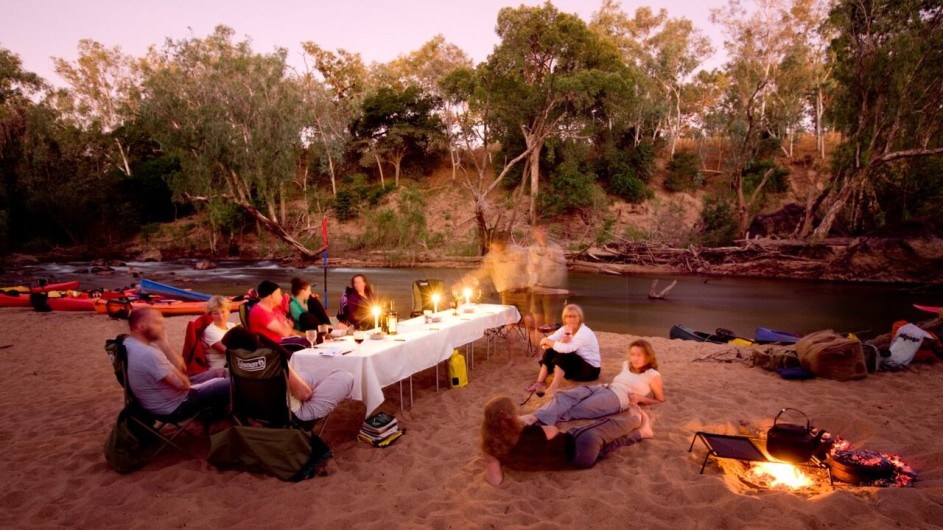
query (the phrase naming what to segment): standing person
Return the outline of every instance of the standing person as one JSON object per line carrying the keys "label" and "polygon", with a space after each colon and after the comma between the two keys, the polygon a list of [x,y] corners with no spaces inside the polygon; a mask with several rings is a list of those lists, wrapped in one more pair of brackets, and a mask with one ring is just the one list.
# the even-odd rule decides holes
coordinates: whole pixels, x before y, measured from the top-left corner
{"label": "standing person", "polygon": [[[540,396],[545,392],[554,392],[560,385],[564,378],[576,381],[593,381],[599,378],[601,357],[597,338],[594,333],[585,323],[582,309],[573,303],[563,308],[562,314],[563,326],[547,337],[541,339],[540,346],[546,350],[539,363],[540,367],[536,382],[526,387],[524,391],[535,392]],[[550,372],[555,376],[549,388],[544,383]]]}
{"label": "standing person", "polygon": [[212,369],[189,378],[186,374],[186,367],[181,355],[172,349],[167,341],[163,317],[156,309],[142,308],[133,310],[129,316],[130,336],[123,342],[127,352],[128,385],[139,403],[148,411],[159,416],[169,416],[176,419],[189,418],[209,406],[216,417],[221,417],[227,409],[229,402],[229,380],[222,369]]}
{"label": "standing person", "polygon": [[530,281],[530,309],[535,321],[535,328],[546,325],[552,326],[555,322],[558,313],[557,304],[567,292],[567,269],[566,260],[562,247],[553,241],[549,240],[546,227],[541,225],[535,225],[532,231],[534,242],[528,249],[528,270]]}
{"label": "standing person", "polygon": [[625,412],[606,417],[587,425],[563,431],[552,425],[526,425],[519,416],[519,409],[509,397],[500,396],[490,400],[485,407],[481,431],[482,443],[481,447],[485,457],[485,481],[494,486],[498,486],[504,481],[503,466],[513,469],[529,471],[588,468],[614,449],[654,437],[648,416],[636,406]]}
{"label": "standing person", "polygon": [[221,341],[226,333],[237,324],[229,321],[231,310],[231,304],[228,298],[218,295],[214,295],[207,302],[207,311],[211,316],[213,320],[205,329],[201,338],[205,349],[210,369],[221,369],[225,367],[226,359],[225,354],[226,348]]}
{"label": "standing person", "polygon": [[320,324],[332,324],[318,296],[312,293],[311,283],[295,276],[291,281],[291,296],[289,302],[289,312],[293,322],[293,326],[296,331],[304,331],[317,328]]}
{"label": "standing person", "polygon": [[465,285],[476,285],[485,278],[490,278],[504,305],[515,305],[523,318],[529,312],[528,293],[527,255],[523,249],[517,245],[509,243],[507,233],[496,233],[492,237],[489,247],[489,252],[483,259],[482,265],[479,269],[468,274],[457,284],[452,288],[452,292],[460,292]]}
{"label": "standing person", "polygon": [[538,421],[546,425],[552,425],[562,421],[597,418],[627,410],[633,405],[655,405],[665,401],[662,375],[657,370],[658,365],[654,350],[649,342],[640,339],[631,343],[628,349],[627,361],[623,362],[622,370],[609,385],[580,386],[555,393],[552,400],[534,412],[521,418],[526,426]]}
{"label": "standing person", "polygon": [[251,309],[248,316],[248,327],[249,331],[263,335],[272,341],[278,343],[287,338],[305,336],[300,332],[296,332],[290,320],[286,315],[282,306],[283,294],[281,288],[274,282],[267,280],[263,280],[256,289],[260,300]]}
{"label": "standing person", "polygon": [[370,322],[371,310],[371,306],[374,302],[374,290],[363,273],[352,276],[350,286],[345,289],[345,293],[341,296],[340,310],[337,316],[340,323],[357,328],[364,322]]}

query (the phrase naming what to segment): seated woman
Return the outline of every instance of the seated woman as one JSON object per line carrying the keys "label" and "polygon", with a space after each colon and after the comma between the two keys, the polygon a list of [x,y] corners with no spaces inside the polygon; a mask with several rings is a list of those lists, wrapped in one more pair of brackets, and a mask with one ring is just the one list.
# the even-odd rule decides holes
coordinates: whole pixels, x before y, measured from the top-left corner
{"label": "seated woman", "polygon": [[[346,370],[328,368],[317,373],[297,373],[287,364],[289,375],[288,387],[292,402],[292,411],[297,418],[304,421],[311,421],[327,416],[343,400],[351,397],[354,381],[353,375]],[[279,349],[287,362],[289,354],[275,342],[270,341],[263,335],[258,335],[239,326],[226,333],[223,341],[227,348],[254,351],[260,348]]]}
{"label": "seated woman", "polygon": [[361,322],[371,322],[370,305],[373,303],[374,293],[373,289],[363,274],[356,274],[351,279],[351,285],[346,288],[341,300],[340,310],[337,316],[340,323],[357,328],[360,326]]}
{"label": "seated woman", "polygon": [[314,329],[323,324],[330,325],[331,322],[317,295],[313,295],[310,283],[300,278],[296,277],[291,279],[291,295],[289,301],[289,313],[292,320],[294,329],[298,331],[303,331]]}
{"label": "seated woman", "polygon": [[528,425],[538,422],[549,425],[572,420],[597,418],[627,410],[633,405],[652,405],[664,402],[663,378],[657,370],[657,360],[651,344],[644,340],[636,340],[628,346],[628,360],[623,363],[623,368],[610,385],[581,386],[556,393],[551,401],[533,413],[522,417],[522,421]]}
{"label": "seated woman", "polygon": [[[554,392],[559,386],[564,378],[576,381],[592,381],[598,379],[600,372],[600,352],[598,342],[594,332],[582,322],[584,318],[582,309],[573,303],[563,308],[562,316],[563,326],[547,337],[541,339],[540,346],[546,350],[539,363],[540,367],[536,382],[524,389],[530,392],[536,392],[538,396],[543,396],[544,392]],[[544,383],[551,370],[554,377],[549,389]]]}
{"label": "seated woman", "polygon": [[207,311],[211,316],[213,320],[205,329],[201,338],[205,349],[210,369],[225,368],[226,359],[225,354],[226,348],[222,342],[223,336],[237,324],[229,321],[231,311],[229,298],[218,295],[214,295],[207,302]]}
{"label": "seated woman", "polygon": [[482,448],[486,460],[485,480],[495,487],[503,482],[503,466],[519,470],[547,470],[591,467],[599,459],[618,447],[629,445],[654,436],[647,415],[636,406],[631,407],[628,411],[603,418],[596,422],[564,431],[549,425],[526,425],[518,415],[520,411],[511,399],[501,396],[491,400],[486,404],[482,426]]}
{"label": "seated woman", "polygon": [[297,340],[301,346],[308,345],[303,333],[295,330],[290,320],[286,315],[282,305],[283,294],[281,288],[273,282],[268,280],[262,280],[257,289],[259,300],[251,309],[248,316],[248,330],[264,336],[273,342],[290,343]]}

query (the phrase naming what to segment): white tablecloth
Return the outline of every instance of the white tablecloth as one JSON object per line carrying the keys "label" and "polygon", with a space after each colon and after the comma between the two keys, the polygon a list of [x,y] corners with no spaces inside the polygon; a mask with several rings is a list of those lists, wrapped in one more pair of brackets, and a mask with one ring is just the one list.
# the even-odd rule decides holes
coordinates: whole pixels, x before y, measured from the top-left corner
{"label": "white tablecloth", "polygon": [[366,339],[359,348],[350,337],[342,338],[353,351],[345,355],[331,356],[322,355],[322,351],[338,346],[338,340],[325,343],[321,348],[301,350],[293,353],[290,364],[295,371],[301,373],[325,373],[337,368],[345,369],[353,374],[355,381],[352,398],[365,402],[367,415],[372,414],[384,400],[382,389],[447,359],[452,355],[454,349],[481,338],[487,329],[516,323],[521,319],[518,310],[512,306],[484,304],[475,304],[473,313],[460,312],[456,317],[450,310],[441,311],[435,315],[441,318],[441,322],[425,324],[422,317],[403,321],[398,324],[398,335],[392,336],[388,335],[381,340]]}

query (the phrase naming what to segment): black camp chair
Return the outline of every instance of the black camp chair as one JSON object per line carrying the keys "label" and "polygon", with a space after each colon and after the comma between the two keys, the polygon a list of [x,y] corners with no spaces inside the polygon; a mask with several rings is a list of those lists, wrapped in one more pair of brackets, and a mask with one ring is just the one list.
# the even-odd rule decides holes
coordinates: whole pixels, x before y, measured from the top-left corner
{"label": "black camp chair", "polygon": [[[226,354],[230,377],[231,411],[234,422],[240,425],[258,425],[271,428],[296,428],[310,432],[318,420],[306,422],[295,417],[290,407],[288,360],[291,353],[261,336],[257,336],[262,346],[253,350],[238,348],[227,348]],[[321,428],[322,433],[328,421],[325,416]]]}
{"label": "black camp chair", "polygon": [[[124,406],[132,425],[154,440],[161,442],[147,460],[153,459],[164,447],[169,446],[187,456],[197,458],[195,456],[175,442],[178,436],[189,431],[189,427],[194,421],[208,419],[211,409],[205,409],[192,416],[186,417],[172,415],[159,415],[146,410],[137,399],[128,383],[127,352],[124,342],[127,334],[122,334],[113,339],[106,340],[105,349],[113,366],[115,376],[124,391]],[[204,423],[204,432],[208,432],[208,424]]]}
{"label": "black camp chair", "polygon": [[422,315],[424,310],[434,310],[434,305],[432,298],[433,293],[438,293],[443,296],[439,306],[440,310],[445,308],[445,288],[444,281],[437,279],[425,279],[413,281],[412,298],[412,310],[409,317],[413,318]]}

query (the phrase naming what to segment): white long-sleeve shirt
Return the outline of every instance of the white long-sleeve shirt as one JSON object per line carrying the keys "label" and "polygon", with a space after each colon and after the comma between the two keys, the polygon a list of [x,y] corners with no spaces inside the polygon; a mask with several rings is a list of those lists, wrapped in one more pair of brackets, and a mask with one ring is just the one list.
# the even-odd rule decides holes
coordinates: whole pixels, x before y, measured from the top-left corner
{"label": "white long-sleeve shirt", "polygon": [[565,343],[560,340],[565,334],[569,332],[569,328],[563,326],[547,337],[549,340],[553,341],[553,349],[560,353],[575,353],[584,359],[590,366],[598,368],[601,362],[600,350],[597,338],[592,330],[586,324],[581,324],[575,335],[572,335],[570,341]]}

